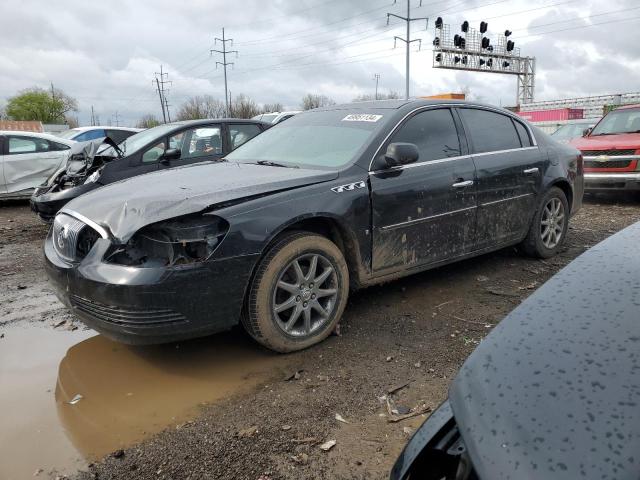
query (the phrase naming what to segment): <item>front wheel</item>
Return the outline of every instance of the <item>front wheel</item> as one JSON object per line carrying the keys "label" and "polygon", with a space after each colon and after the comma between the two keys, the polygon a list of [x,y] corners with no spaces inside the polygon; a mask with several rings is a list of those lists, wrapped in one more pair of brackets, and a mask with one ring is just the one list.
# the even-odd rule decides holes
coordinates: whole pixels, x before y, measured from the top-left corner
{"label": "front wheel", "polygon": [[335,244],[326,238],[315,234],[300,232],[286,235],[275,244],[260,262],[249,291],[242,323],[248,333],[257,341],[268,348],[282,353],[304,349],[325,339],[335,327],[343,313],[348,296],[349,274],[343,254]]}
{"label": "front wheel", "polygon": [[559,187],[552,187],[543,196],[535,215],[526,238],[521,245],[524,251],[529,255],[540,258],[548,258],[556,254],[564,243],[567,235],[569,218],[570,213],[567,199],[565,194]]}

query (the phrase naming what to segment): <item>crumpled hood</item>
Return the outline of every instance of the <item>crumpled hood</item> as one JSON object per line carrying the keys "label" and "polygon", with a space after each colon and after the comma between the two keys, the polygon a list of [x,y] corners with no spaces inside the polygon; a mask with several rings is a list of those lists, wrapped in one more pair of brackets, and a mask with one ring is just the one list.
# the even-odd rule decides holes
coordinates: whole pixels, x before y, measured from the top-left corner
{"label": "crumpled hood", "polygon": [[597,150],[611,150],[620,149],[624,150],[633,149],[640,149],[640,134],[636,133],[626,133],[628,134],[605,135],[599,135],[576,138],[570,142],[572,146],[582,151]]}
{"label": "crumpled hood", "polygon": [[71,210],[106,228],[116,239],[125,242],[142,227],[163,220],[200,211],[219,203],[336,179],[339,173],[316,170],[275,167],[232,162],[214,163],[208,162],[163,170],[135,177],[105,186],[74,199],[65,206],[65,210]]}
{"label": "crumpled hood", "polygon": [[492,479],[603,480],[637,480],[640,470],[640,253],[637,247],[640,236],[640,223],[636,223],[586,252],[552,278],[502,321],[469,357],[452,383],[449,394],[451,406],[479,478]]}

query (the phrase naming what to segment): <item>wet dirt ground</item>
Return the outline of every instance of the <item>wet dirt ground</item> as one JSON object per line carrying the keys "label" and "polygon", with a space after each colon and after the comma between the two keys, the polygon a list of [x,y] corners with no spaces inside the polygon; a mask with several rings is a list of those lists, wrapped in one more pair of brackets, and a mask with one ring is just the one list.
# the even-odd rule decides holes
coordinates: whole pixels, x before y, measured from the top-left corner
{"label": "wet dirt ground", "polygon": [[[413,430],[423,422],[427,414],[392,423],[382,396],[388,396],[398,408],[435,408],[445,398],[448,384],[472,349],[503,317],[548,278],[589,247],[630,224],[640,220],[640,198],[609,196],[588,198],[582,211],[573,219],[567,243],[561,255],[545,261],[526,258],[512,248],[355,293],[350,300],[338,335],[304,352],[281,356],[267,352],[250,341],[240,330],[193,341],[155,347],[134,348],[116,344],[86,329],[59,304],[47,283],[41,267],[41,244],[47,230],[21,202],[0,204],[0,479],[75,477],[82,478],[181,478],[298,479],[305,478],[386,479],[391,466]],[[318,445],[328,440],[336,440],[336,446],[326,453]],[[349,423],[336,421],[336,413]],[[391,395],[388,391],[407,384]]]}

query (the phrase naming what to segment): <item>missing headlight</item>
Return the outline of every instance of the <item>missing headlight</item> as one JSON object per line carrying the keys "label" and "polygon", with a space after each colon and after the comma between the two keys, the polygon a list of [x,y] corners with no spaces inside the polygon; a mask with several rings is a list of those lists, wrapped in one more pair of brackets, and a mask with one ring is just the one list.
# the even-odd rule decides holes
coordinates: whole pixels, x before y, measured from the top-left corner
{"label": "missing headlight", "polygon": [[106,256],[106,261],[122,265],[147,267],[183,265],[206,261],[213,253],[228,231],[229,225],[224,219],[209,215],[191,215],[161,222],[147,226],[136,233],[126,245],[117,246]]}

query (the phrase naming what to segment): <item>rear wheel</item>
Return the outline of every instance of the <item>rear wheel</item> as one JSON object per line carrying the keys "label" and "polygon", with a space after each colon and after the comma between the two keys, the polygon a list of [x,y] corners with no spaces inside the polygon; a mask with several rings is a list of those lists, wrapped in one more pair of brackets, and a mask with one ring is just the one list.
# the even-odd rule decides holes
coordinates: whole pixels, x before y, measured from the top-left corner
{"label": "rear wheel", "polygon": [[565,194],[559,187],[551,187],[543,197],[537,210],[527,236],[521,245],[524,251],[529,255],[541,258],[548,258],[556,254],[565,242],[568,229],[569,215],[569,205]]}
{"label": "rear wheel", "polygon": [[342,315],[348,295],[349,275],[345,259],[339,248],[327,238],[312,233],[295,233],[286,235],[274,245],[260,262],[249,292],[243,319],[243,326],[253,338],[268,348],[281,352],[289,352],[306,348],[321,341],[330,334]]}

